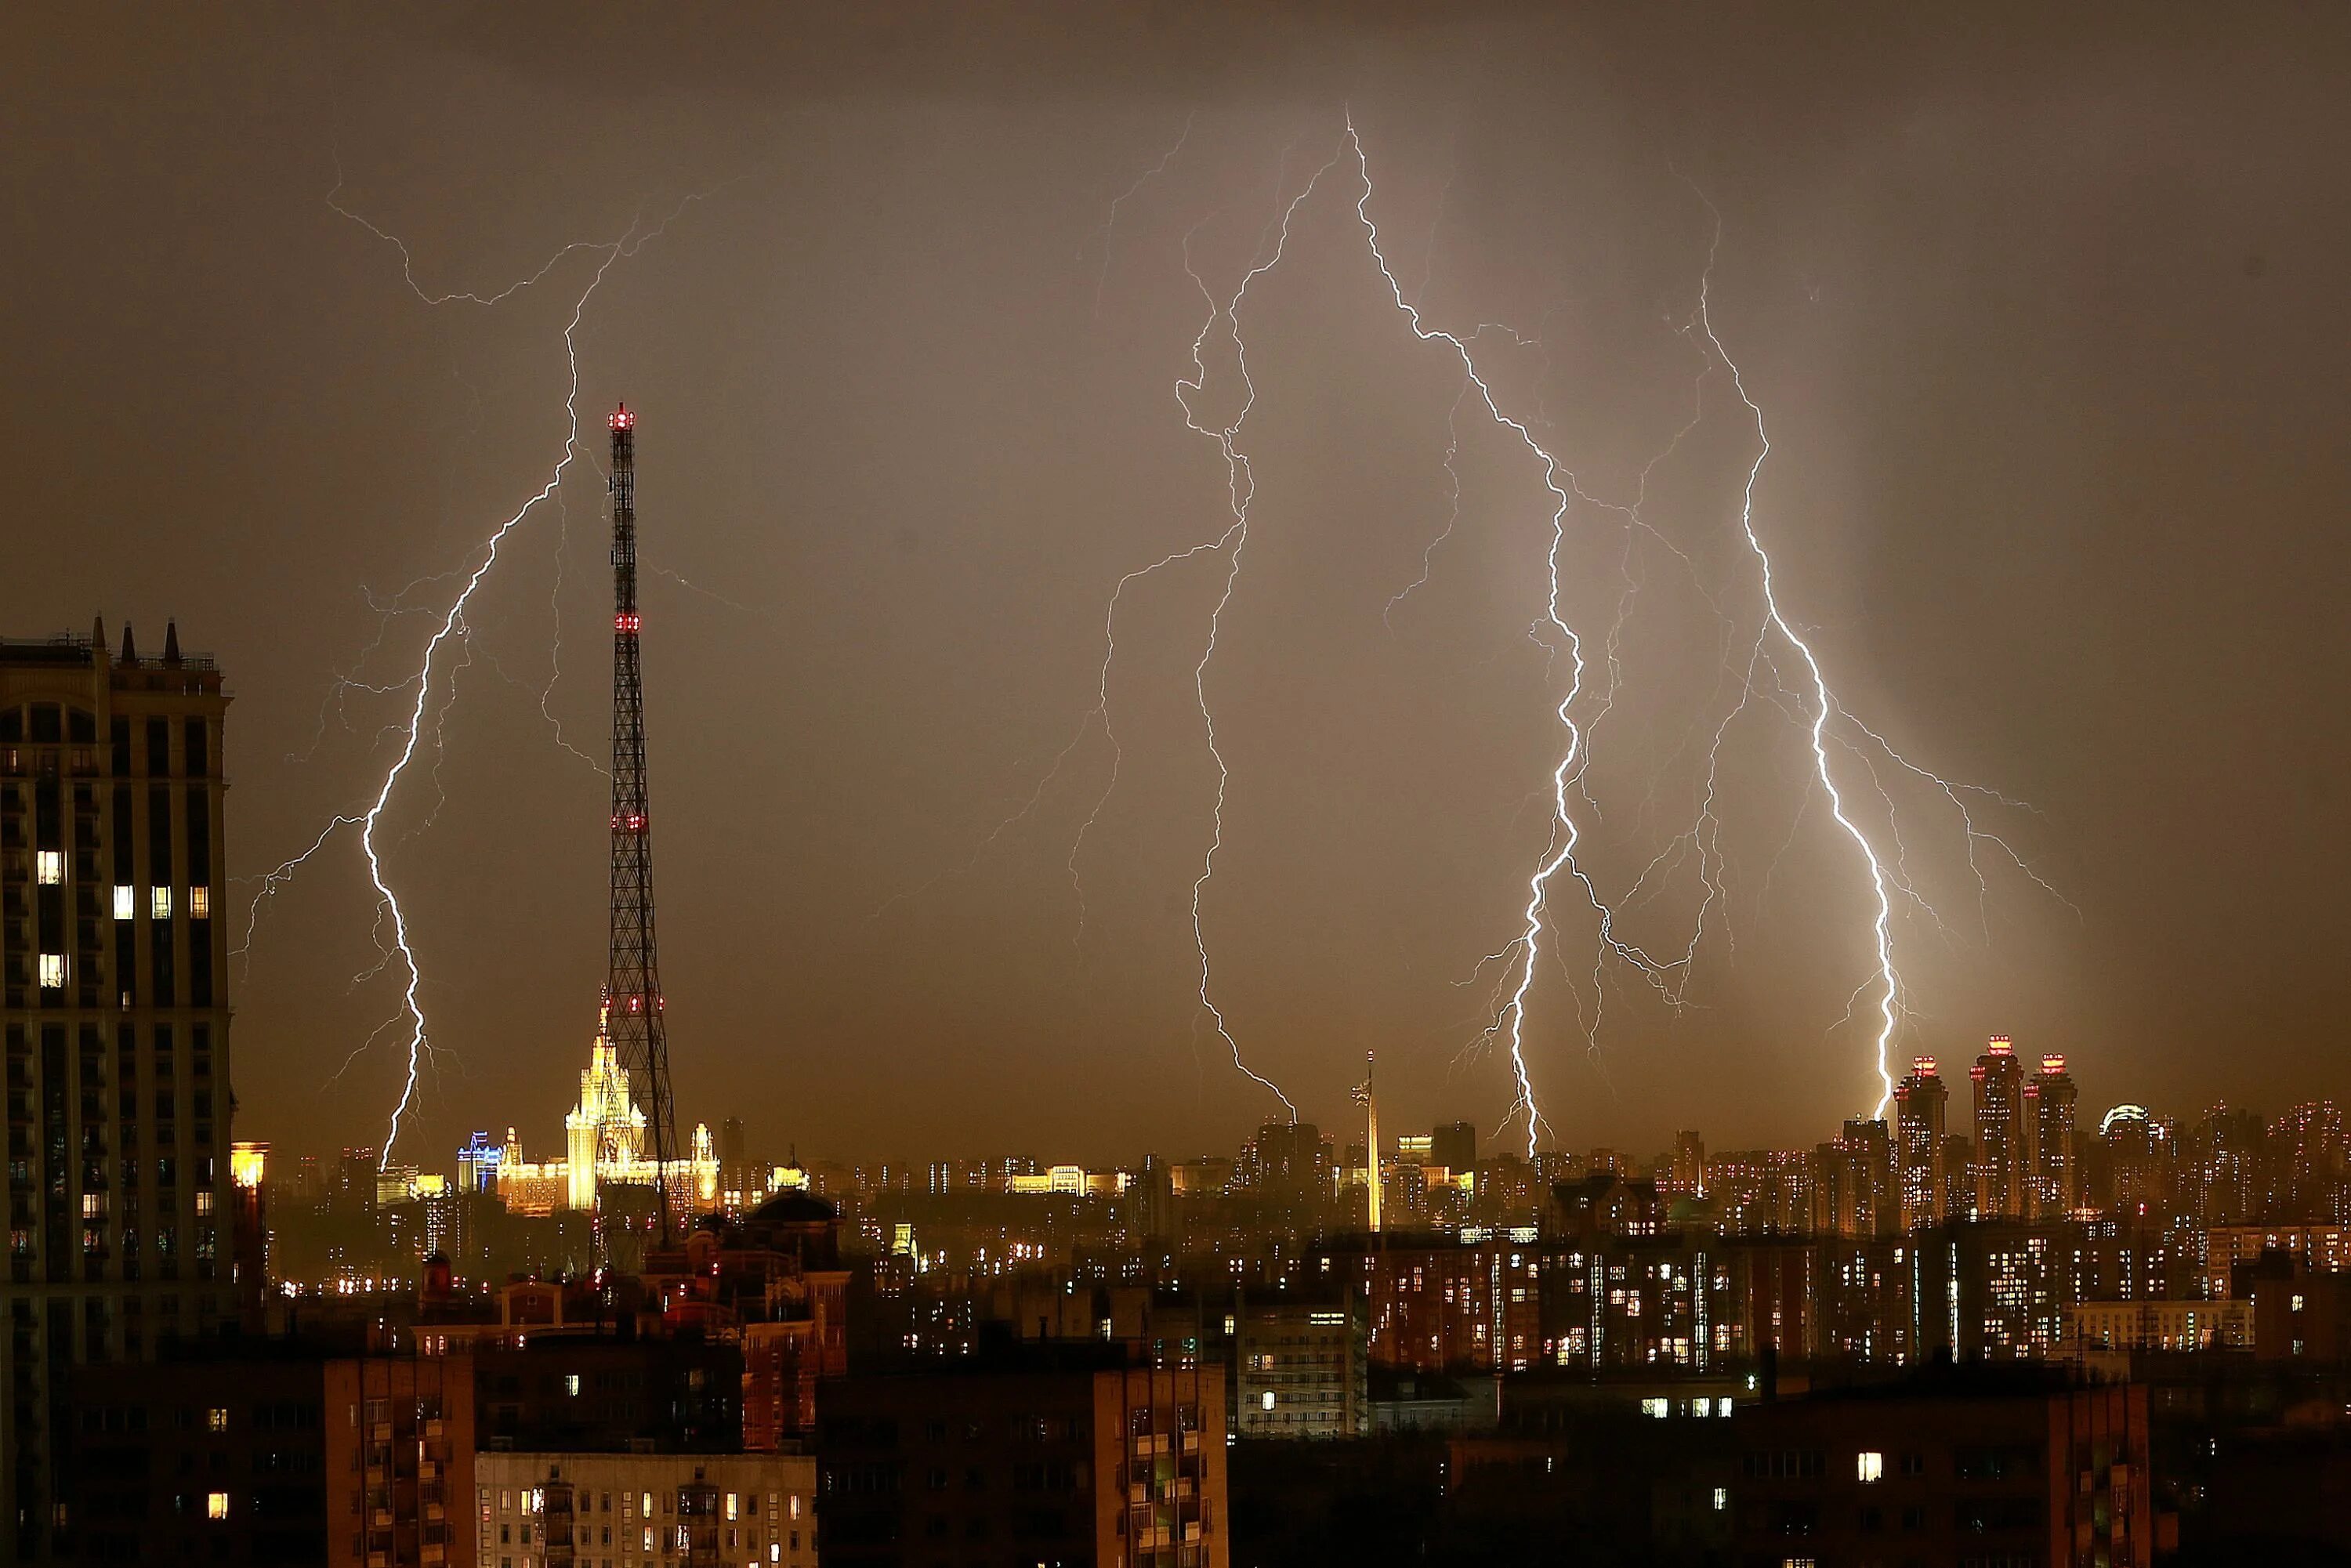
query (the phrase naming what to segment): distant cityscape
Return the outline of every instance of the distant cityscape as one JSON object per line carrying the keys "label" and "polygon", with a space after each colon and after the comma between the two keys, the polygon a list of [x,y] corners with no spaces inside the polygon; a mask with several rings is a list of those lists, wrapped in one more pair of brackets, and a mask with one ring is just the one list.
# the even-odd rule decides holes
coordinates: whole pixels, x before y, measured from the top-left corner
{"label": "distant cityscape", "polygon": [[1270,1121],[1236,1151],[1094,1169],[1024,1153],[843,1165],[758,1144],[743,1116],[672,1134],[651,930],[648,812],[615,807],[614,860],[638,878],[642,922],[616,898],[613,975],[559,1145],[484,1127],[438,1164],[283,1147],[236,1124],[226,977],[221,673],[167,631],[160,655],[92,635],[0,643],[0,981],[5,981],[9,1227],[0,1444],[13,1560],[672,1568],[676,1564],[1036,1563],[1176,1568],[1315,1562],[1364,1530],[1426,1562],[1533,1561],[1570,1539],[1611,1560],[1701,1563],[1893,1561],[2142,1563],[2280,1524],[2321,1538],[2351,1403],[2351,1143],[2334,1103],[2167,1117],[2133,1103],[2085,1113],[2064,1055],[1992,1038],[1965,1072],[1916,1059],[1886,1120],[1853,1119],[1811,1147],[1712,1151],[1696,1130],[1656,1155],[1491,1149],[1468,1122],[1384,1135],[1371,1082],[1349,1127]]}

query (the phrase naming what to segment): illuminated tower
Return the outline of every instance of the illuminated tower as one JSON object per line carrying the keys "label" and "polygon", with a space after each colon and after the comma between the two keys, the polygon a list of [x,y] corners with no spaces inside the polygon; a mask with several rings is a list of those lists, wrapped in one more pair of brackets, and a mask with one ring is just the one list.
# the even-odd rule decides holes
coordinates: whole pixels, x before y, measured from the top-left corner
{"label": "illuminated tower", "polygon": [[2025,1118],[2024,1075],[2008,1036],[1994,1036],[1970,1071],[1977,1156],[1974,1170],[1978,1218],[2020,1218],[2026,1216],[2027,1142],[2032,1129]]}
{"label": "illuminated tower", "polygon": [[1949,1090],[1938,1074],[1937,1060],[1924,1056],[1914,1059],[1913,1071],[1896,1090],[1896,1160],[1898,1175],[1903,1229],[1913,1230],[1938,1223],[1946,1217],[1947,1200],[1943,1167],[1943,1148],[1947,1134]]}
{"label": "illuminated tower", "polygon": [[2033,1120],[2031,1175],[2032,1215],[2036,1218],[2062,1218],[2083,1202],[2074,1152],[2077,1088],[2066,1069],[2066,1058],[2061,1053],[2043,1056],[2040,1074],[2031,1086]]}
{"label": "illuminated tower", "polygon": [[1366,1080],[1355,1094],[1365,1106],[1366,1134],[1367,1228],[1370,1232],[1376,1234],[1382,1229],[1382,1206],[1380,1146],[1374,1092],[1374,1057],[1367,1051]]}
{"label": "illuminated tower", "polygon": [[615,593],[609,963],[602,1006],[602,1031],[619,1068],[643,1096],[650,1154],[655,1165],[661,1242],[669,1245],[674,1230],[667,1176],[677,1152],[657,957],[640,652],[641,616],[637,607],[633,466],[633,415],[622,406],[611,416],[611,479]]}

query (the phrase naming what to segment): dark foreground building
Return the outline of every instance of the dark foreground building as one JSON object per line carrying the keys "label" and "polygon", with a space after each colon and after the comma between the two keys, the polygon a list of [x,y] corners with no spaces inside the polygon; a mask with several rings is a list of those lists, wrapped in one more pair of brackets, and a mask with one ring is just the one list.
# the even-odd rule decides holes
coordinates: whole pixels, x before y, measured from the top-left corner
{"label": "dark foreground building", "polygon": [[828,1568],[946,1568],[1020,1563],[1056,1568],[1229,1568],[1223,1368],[1131,1366],[1114,1347],[989,1345],[976,1363],[952,1370],[856,1377],[826,1386],[819,1396],[819,1511],[826,1532],[821,1559]]}
{"label": "dark foreground building", "polygon": [[334,1564],[338,1568],[421,1568],[463,1561],[475,1449],[473,1364],[465,1358],[331,1354],[297,1343],[224,1343],[145,1366],[114,1365],[80,1368],[72,1380],[73,1414],[64,1450],[65,1509],[51,1541],[62,1561]]}
{"label": "dark foreground building", "polygon": [[1740,1564],[1847,1568],[1878,1563],[1949,1568],[2145,1568],[2156,1552],[2147,1390],[2138,1385],[2067,1385],[2048,1379],[1939,1368],[1897,1384],[1765,1402],[1740,1408],[1732,1424],[1738,1469],[1728,1488]]}
{"label": "dark foreground building", "polygon": [[61,1457],[77,1421],[69,1392],[74,1367],[92,1362],[147,1360],[173,1337],[200,1334],[237,1313],[239,1302],[231,1228],[229,1016],[225,922],[215,917],[224,888],[222,725],[228,699],[212,660],[183,654],[171,631],[160,656],[139,654],[127,627],[117,656],[102,636],[0,643],[0,1033],[5,1033],[7,1258],[0,1281],[0,1560],[37,1563],[60,1558]]}

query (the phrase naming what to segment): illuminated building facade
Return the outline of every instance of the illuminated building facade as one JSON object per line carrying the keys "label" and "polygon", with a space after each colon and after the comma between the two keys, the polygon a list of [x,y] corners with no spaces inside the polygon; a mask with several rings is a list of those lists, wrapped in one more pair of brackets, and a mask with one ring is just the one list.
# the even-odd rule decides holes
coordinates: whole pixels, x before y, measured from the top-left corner
{"label": "illuminated building facade", "polygon": [[607,1561],[671,1564],[779,1563],[788,1568],[810,1568],[818,1562],[814,1457],[784,1453],[541,1452],[484,1451],[475,1459],[475,1548],[466,1558],[486,1568],[512,1563],[589,1565]]}
{"label": "illuminated building facade", "polygon": [[211,659],[183,655],[172,628],[160,657],[139,655],[128,627],[117,656],[102,634],[0,644],[0,1032],[5,1036],[7,1258],[0,1283],[0,1558],[45,1563],[54,1552],[56,1466],[71,1417],[67,1374],[78,1363],[152,1360],[159,1341],[206,1332],[235,1309],[231,1249],[229,1000],[225,923],[214,916],[225,883],[222,745],[227,695]]}
{"label": "illuminated building facade", "polygon": [[1249,1304],[1237,1312],[1235,1379],[1237,1431],[1242,1437],[1289,1439],[1364,1437],[1369,1426],[1368,1346],[1360,1302],[1351,1295],[1328,1303]]}
{"label": "illuminated building facade", "polygon": [[2066,1069],[2065,1056],[2053,1053],[2042,1057],[2040,1072],[2026,1088],[2026,1109],[2032,1128],[2028,1148],[2030,1207],[2033,1218],[2063,1218],[2083,1204],[2075,1143],[2078,1089]]}
{"label": "illuminated building facade", "polygon": [[690,1153],[662,1173],[645,1154],[646,1115],[632,1100],[630,1073],[605,1038],[594,1041],[589,1064],[581,1071],[580,1103],[565,1116],[567,1158],[536,1165],[524,1159],[519,1141],[510,1128],[505,1146],[475,1152],[472,1170],[494,1170],[497,1191],[510,1211],[543,1215],[559,1207],[594,1213],[599,1208],[601,1189],[612,1186],[648,1188],[663,1179],[678,1213],[715,1207],[719,1195],[719,1164],[706,1124],[695,1126]]}
{"label": "illuminated building facade", "polygon": [[1819,1174],[1814,1192],[1813,1228],[1821,1233],[1853,1238],[1896,1234],[1900,1228],[1901,1209],[1887,1126],[1883,1120],[1849,1119],[1838,1138],[1818,1147]]}
{"label": "illuminated building facade", "polygon": [[1949,1216],[1944,1161],[1949,1101],[1949,1089],[1938,1075],[1936,1058],[1923,1056],[1914,1059],[1912,1071],[1896,1089],[1895,1157],[1898,1180],[1901,1228],[1907,1232],[1936,1224]]}
{"label": "illuminated building facade", "polygon": [[2032,1125],[2025,1116],[2024,1075],[2008,1036],[1994,1036],[1971,1070],[1976,1158],[1973,1165],[1974,1214],[1983,1219],[2021,1218],[2027,1215],[2027,1151]]}
{"label": "illuminated building facade", "polygon": [[1757,1150],[1724,1153],[1708,1160],[1708,1194],[1714,1201],[1719,1227],[1728,1235],[1808,1233],[1813,1218],[1816,1174],[1814,1159],[1804,1150]]}

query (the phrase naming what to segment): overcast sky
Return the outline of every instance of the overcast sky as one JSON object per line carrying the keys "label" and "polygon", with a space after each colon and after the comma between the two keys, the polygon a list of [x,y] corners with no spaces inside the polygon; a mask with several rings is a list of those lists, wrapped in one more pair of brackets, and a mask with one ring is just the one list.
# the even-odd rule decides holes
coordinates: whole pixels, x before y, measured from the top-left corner
{"label": "overcast sky", "polygon": [[[1844,712],[1827,731],[1831,775],[1917,899],[1895,894],[1898,1057],[1940,1054],[1955,1074],[1985,1034],[2072,1054],[2086,1103],[2273,1108],[2341,1089],[2351,256],[2346,24],[2338,9],[1650,8],[1639,26],[1572,24],[1549,8],[929,7],[758,17],[638,7],[24,15],[0,70],[12,517],[0,549],[0,632],[176,618],[235,694],[231,862],[255,878],[374,795],[425,642],[491,534],[564,456],[572,333],[586,447],[513,532],[444,656],[417,762],[384,821],[386,873],[403,898],[444,1053],[402,1145],[429,1166],[466,1130],[507,1125],[552,1153],[592,1031],[604,962],[609,580],[602,420],[624,398],[639,417],[643,650],[664,981],[684,1123],[740,1113],[765,1149],[845,1157],[1027,1148],[1056,1158],[1230,1148],[1273,1098],[1238,1073],[1199,1008],[1192,895],[1217,782],[1193,685],[1229,558],[1215,550],[1132,582],[1121,597],[1107,714],[1089,724],[1120,577],[1218,538],[1233,420],[1248,400],[1229,330],[1202,336],[1267,245],[1268,227],[1322,170],[1237,314],[1253,390],[1249,538],[1201,680],[1227,768],[1223,846],[1199,901],[1213,992],[1249,1063],[1328,1127],[1377,1051],[1390,1126],[1466,1117],[1491,1128],[1511,1103],[1510,1075],[1479,1041],[1547,833],[1572,657],[1544,620],[1553,497],[1445,347],[1416,339],[1357,214],[1429,326],[1474,340],[1495,399],[1593,497],[1563,519],[1561,614],[1585,640],[1583,789],[1570,802],[1618,938],[1672,959],[1668,1005],[1635,967],[1599,962],[1590,898],[1558,878],[1523,1026],[1548,1142],[1654,1148],[1696,1125],[1718,1146],[1815,1141],[1873,1104],[1870,883],[1811,768],[1811,689],[1784,639],[1742,688],[1760,609],[1743,483],[1761,449],[1750,411],[1693,322],[1719,214],[1710,322],[1765,413],[1771,448],[1753,491],[1783,612],[1813,644]],[[287,1147],[378,1143],[402,1075],[358,842],[338,837],[264,909],[234,990],[239,1132]],[[1920,766],[2031,804],[1963,796],[2053,894],[1854,726]]]}

